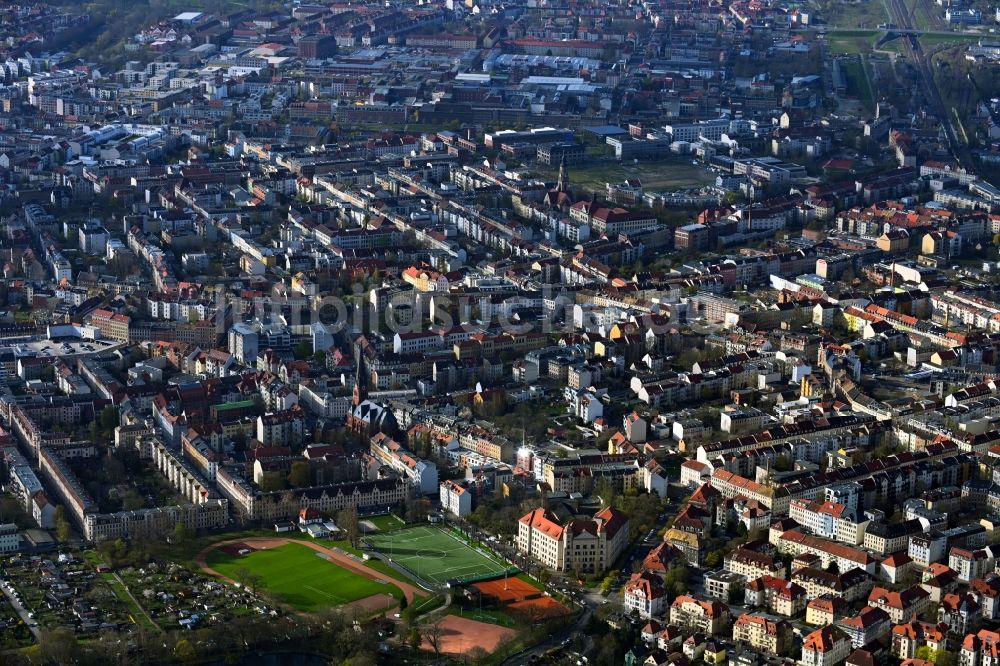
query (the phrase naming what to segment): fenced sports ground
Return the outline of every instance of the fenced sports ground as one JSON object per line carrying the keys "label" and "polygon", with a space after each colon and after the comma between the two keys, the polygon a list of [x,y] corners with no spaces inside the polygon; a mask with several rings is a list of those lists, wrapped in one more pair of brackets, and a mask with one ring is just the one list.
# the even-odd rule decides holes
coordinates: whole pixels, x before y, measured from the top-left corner
{"label": "fenced sports ground", "polygon": [[385,558],[413,573],[417,578],[439,586],[455,581],[466,582],[504,575],[505,572],[516,573],[517,569],[472,546],[446,529],[429,526],[418,526],[385,533],[373,534],[364,537],[367,544]]}
{"label": "fenced sports ground", "polygon": [[[241,543],[224,545],[210,550],[205,556],[205,566],[232,580],[239,579],[241,570],[260,577],[262,589],[280,601],[305,612],[313,612],[329,607],[340,606],[379,595],[390,596],[398,600],[402,595],[400,589],[387,580],[376,580],[380,575],[374,571],[368,572],[359,565],[356,571],[342,566],[332,556],[308,544],[275,539],[268,541],[268,546],[263,548]],[[265,540],[248,540],[258,545]]]}

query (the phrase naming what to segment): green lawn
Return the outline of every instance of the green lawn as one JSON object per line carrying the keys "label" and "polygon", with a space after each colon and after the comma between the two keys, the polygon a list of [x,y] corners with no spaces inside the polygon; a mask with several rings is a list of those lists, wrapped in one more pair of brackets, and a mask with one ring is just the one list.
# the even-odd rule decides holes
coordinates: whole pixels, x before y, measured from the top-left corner
{"label": "green lawn", "polygon": [[862,0],[852,3],[835,1],[820,9],[820,16],[830,27],[849,28],[874,28],[878,25],[889,20],[884,5],[879,0]]}
{"label": "green lawn", "polygon": [[899,37],[891,40],[884,43],[879,47],[878,47],[880,51],[886,51],[901,54],[903,51],[903,46]]}
{"label": "green lawn", "polygon": [[234,556],[217,549],[210,552],[206,562],[217,571],[234,580],[240,580],[240,570],[244,569],[261,577],[264,591],[275,598],[297,609],[308,612],[340,605],[382,593],[387,593],[398,599],[402,597],[401,591],[394,585],[374,581],[354,573],[324,559],[321,554],[303,545],[291,543],[273,549],[256,551],[244,556]]}
{"label": "green lawn", "polygon": [[502,575],[507,565],[483,554],[442,529],[426,526],[412,528],[367,536],[366,540],[380,553],[415,574],[418,578],[440,585],[454,579],[463,580],[490,574]]}
{"label": "green lawn", "polygon": [[827,51],[832,54],[857,54],[870,52],[876,40],[882,33],[875,30],[854,30],[827,34]]}
{"label": "green lawn", "polygon": [[874,109],[874,102],[864,69],[864,63],[859,59],[852,59],[850,60],[841,60],[841,69],[846,80],[848,93],[861,101],[868,109]]}
{"label": "green lawn", "polygon": [[[670,190],[682,188],[697,188],[715,183],[715,175],[699,165],[693,165],[688,161],[675,160],[660,162],[620,163],[609,160],[568,167],[569,179],[572,185],[601,193],[606,192],[606,183],[619,183],[628,178],[640,178],[644,190],[651,191]],[[555,181],[558,176],[558,167],[546,168],[540,167],[535,170],[546,180]]]}
{"label": "green lawn", "polygon": [[392,514],[385,514],[387,515],[374,516],[363,519],[370,522],[381,531],[389,531],[403,528],[406,525],[404,521]]}
{"label": "green lawn", "polygon": [[932,34],[919,36],[919,40],[922,46],[926,49],[948,43],[975,43],[981,40],[990,41],[990,35],[981,35],[957,34],[952,35]]}

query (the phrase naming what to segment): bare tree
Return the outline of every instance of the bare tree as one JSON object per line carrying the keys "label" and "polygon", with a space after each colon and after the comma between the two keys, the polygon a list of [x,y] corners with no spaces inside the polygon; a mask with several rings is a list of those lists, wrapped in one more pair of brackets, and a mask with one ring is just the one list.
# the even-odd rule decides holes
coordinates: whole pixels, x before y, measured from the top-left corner
{"label": "bare tree", "polygon": [[476,664],[483,663],[489,656],[488,650],[479,645],[474,646],[465,653],[465,658],[468,664]]}
{"label": "bare tree", "polygon": [[263,579],[260,575],[251,573],[247,578],[246,584],[249,585],[251,592],[254,596],[257,596],[258,590],[261,588],[265,587]]}
{"label": "bare tree", "polygon": [[342,510],[337,514],[336,521],[338,526],[344,533],[348,542],[350,543],[352,547],[357,548],[360,541],[359,517],[356,507],[351,506]]}
{"label": "bare tree", "polygon": [[439,658],[441,653],[441,649],[443,645],[444,633],[444,629],[440,622],[436,622],[424,626],[422,629],[422,637],[434,652],[436,657]]}
{"label": "bare tree", "polygon": [[234,572],[236,580],[240,585],[240,587],[245,588],[248,586],[248,582],[252,574],[246,567],[241,567]]}

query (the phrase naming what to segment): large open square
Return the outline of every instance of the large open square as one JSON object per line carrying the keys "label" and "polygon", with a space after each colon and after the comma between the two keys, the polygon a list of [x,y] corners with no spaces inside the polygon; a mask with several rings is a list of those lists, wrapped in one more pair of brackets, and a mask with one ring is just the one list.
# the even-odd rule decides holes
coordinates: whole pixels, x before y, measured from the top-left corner
{"label": "large open square", "polygon": [[508,566],[482,553],[443,529],[435,527],[420,526],[382,534],[369,535],[365,538],[373,548],[399,565],[413,572],[418,578],[441,586],[453,580],[464,581],[482,576],[503,574]]}
{"label": "large open square", "polygon": [[[247,578],[247,574],[259,577],[259,589],[280,601],[301,611],[310,612],[355,602],[379,595],[389,595],[397,601],[403,594],[397,585],[367,577],[334,563],[328,554],[301,543],[290,542],[272,547],[258,549],[242,548],[242,543],[229,547],[217,547],[206,554],[206,565],[219,574],[235,581]],[[240,555],[241,550],[250,551]]]}

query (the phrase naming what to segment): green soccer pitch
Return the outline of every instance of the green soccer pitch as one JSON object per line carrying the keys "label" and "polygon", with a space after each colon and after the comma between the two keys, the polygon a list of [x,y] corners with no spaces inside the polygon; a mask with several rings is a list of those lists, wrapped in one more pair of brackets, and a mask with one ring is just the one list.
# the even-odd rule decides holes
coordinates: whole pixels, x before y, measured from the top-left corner
{"label": "green soccer pitch", "polygon": [[211,550],[205,560],[209,566],[226,577],[239,581],[242,568],[260,578],[260,589],[281,601],[299,610],[310,612],[341,605],[379,594],[389,594],[398,600],[403,593],[394,585],[366,578],[323,558],[322,554],[304,545],[290,543],[271,549],[254,551],[244,556],[232,555],[217,549]]}
{"label": "green soccer pitch", "polygon": [[464,581],[494,575],[499,576],[512,568],[480,552],[444,529],[427,526],[419,526],[386,533],[369,535],[365,538],[371,546],[383,556],[414,573],[418,578],[441,586],[452,580]]}

